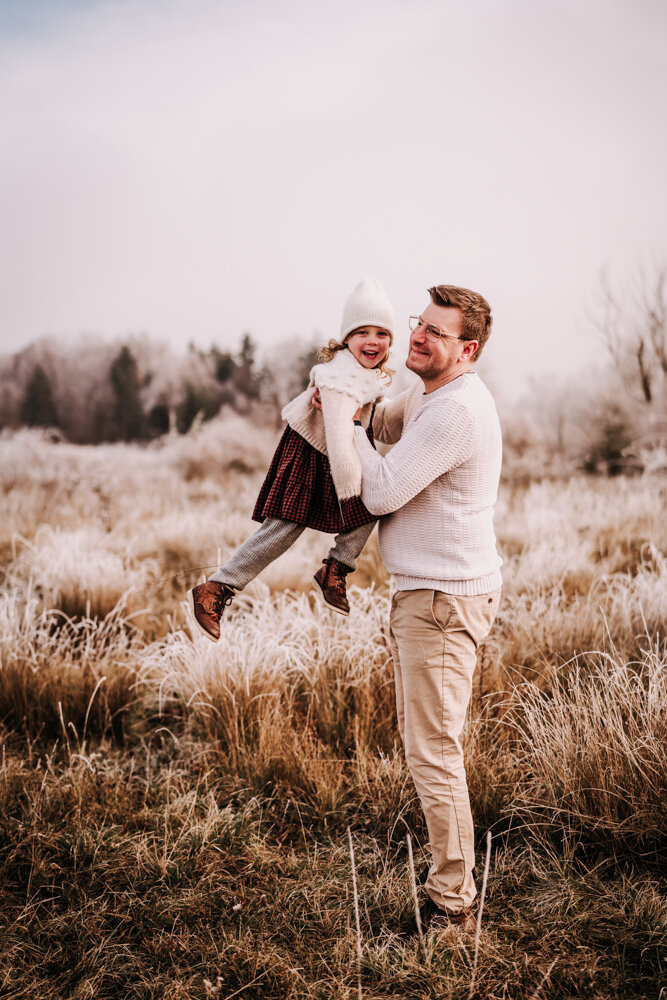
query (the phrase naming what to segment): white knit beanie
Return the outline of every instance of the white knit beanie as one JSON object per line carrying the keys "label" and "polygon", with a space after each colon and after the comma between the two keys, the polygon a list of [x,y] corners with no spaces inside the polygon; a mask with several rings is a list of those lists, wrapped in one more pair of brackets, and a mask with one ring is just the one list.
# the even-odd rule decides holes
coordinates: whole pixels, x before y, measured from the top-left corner
{"label": "white knit beanie", "polygon": [[348,297],[344,305],[340,337],[341,341],[355,329],[368,325],[377,326],[387,330],[393,336],[395,322],[394,309],[380,281],[374,278],[364,278]]}

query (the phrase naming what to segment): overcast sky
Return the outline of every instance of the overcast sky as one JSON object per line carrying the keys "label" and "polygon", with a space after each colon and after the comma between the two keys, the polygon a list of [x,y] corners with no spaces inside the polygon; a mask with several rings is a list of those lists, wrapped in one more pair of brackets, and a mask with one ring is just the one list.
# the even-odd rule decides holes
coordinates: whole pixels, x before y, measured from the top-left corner
{"label": "overcast sky", "polygon": [[664,100],[667,89],[667,5],[660,0],[402,0],[355,0],[325,3],[189,0],[0,0],[0,351],[12,351],[47,333],[87,332],[105,337],[143,331],[172,343],[235,346],[246,329],[266,347],[294,335],[328,337],[338,331],[343,298],[363,275],[379,277],[395,304],[400,330],[427,303],[427,285],[442,282],[472,286],[490,299],[496,320],[486,363],[507,386],[519,388],[531,372],[576,370],[590,363],[597,345],[585,318],[605,265],[619,287],[639,264],[667,264],[666,138]]}

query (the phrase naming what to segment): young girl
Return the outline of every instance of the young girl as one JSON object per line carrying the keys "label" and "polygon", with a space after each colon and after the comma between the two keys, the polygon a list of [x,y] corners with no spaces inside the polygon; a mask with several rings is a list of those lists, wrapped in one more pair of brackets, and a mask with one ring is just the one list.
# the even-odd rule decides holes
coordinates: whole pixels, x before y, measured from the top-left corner
{"label": "young girl", "polygon": [[[336,536],[335,543],[314,578],[328,607],[344,615],[349,614],[345,576],[356,568],[356,560],[371,532],[376,519],[361,502],[361,467],[353,445],[353,414],[362,406],[361,421],[372,443],[371,411],[390,382],[392,373],[385,366],[393,336],[394,312],[380,281],[366,277],[351,293],[344,306],[340,341],[331,340],[320,356],[324,359],[311,370],[310,387],[285,406],[281,414],[288,424],[276,451],[256,503],[252,519],[262,522],[260,527],[208,581],[189,590],[195,620],[207,636],[216,642],[220,635],[220,619],[225,607],[256,575],[292,545],[307,526]],[[321,401],[321,411],[312,406],[313,387],[317,387]]]}

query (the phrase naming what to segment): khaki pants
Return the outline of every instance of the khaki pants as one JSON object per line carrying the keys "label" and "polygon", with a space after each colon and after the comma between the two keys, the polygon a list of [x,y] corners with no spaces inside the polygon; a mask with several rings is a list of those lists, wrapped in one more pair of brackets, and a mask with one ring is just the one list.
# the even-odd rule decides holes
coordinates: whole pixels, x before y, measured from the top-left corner
{"label": "khaki pants", "polygon": [[423,589],[398,591],[393,598],[390,622],[390,640],[393,652],[398,720],[407,762],[425,815],[433,860],[426,885],[427,891],[437,905],[446,910],[457,912],[470,905],[477,893],[472,872],[474,865],[474,833],[460,738],[471,694],[477,647],[490,630],[498,608],[500,590],[478,596],[456,596],[437,591]]}

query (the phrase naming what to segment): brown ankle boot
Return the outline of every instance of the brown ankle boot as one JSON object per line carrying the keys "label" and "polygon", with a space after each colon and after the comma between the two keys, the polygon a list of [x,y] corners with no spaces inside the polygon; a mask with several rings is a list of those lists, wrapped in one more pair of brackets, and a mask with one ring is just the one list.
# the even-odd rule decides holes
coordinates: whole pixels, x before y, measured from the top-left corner
{"label": "brown ankle boot", "polygon": [[216,642],[220,636],[220,620],[226,606],[230,604],[236,592],[226,585],[216,581],[208,581],[195,587],[187,593],[191,599],[194,616],[196,622],[207,637]]}
{"label": "brown ankle boot", "polygon": [[345,577],[352,570],[336,559],[331,557],[323,560],[323,567],[318,570],[314,578],[320,589],[325,603],[336,612],[348,616],[350,609],[346,593],[346,584]]}

